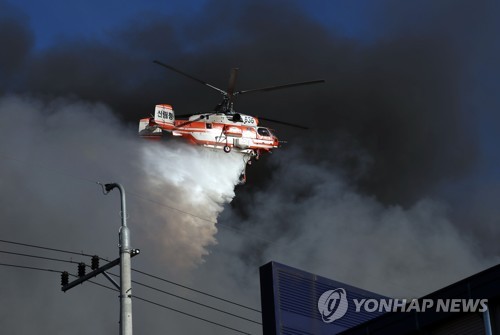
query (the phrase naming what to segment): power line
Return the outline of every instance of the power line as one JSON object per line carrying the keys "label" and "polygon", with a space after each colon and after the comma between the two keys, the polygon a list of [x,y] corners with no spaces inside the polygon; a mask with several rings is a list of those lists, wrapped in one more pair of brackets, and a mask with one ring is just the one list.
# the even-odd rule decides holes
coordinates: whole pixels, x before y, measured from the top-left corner
{"label": "power line", "polygon": [[[133,299],[141,301],[169,310],[174,311],[181,314],[209,323],[228,329],[236,332],[248,335],[253,335],[251,334],[246,332],[238,329],[227,326],[217,322],[206,319],[202,317],[196,316],[192,314],[185,312],[179,310],[159,303],[149,300],[135,295],[134,294]],[[89,280],[90,283],[94,284],[113,291],[118,292],[119,292],[117,289],[104,285],[97,283],[93,281]]]}
{"label": "power line", "polygon": [[[152,278],[189,290],[218,300],[244,308],[250,310],[260,313],[262,312],[259,310],[230,300],[208,293],[171,281],[136,269],[131,269],[133,271]],[[0,242],[5,243],[17,245],[51,251],[73,254],[90,257],[95,256],[81,252],[80,253],[72,251],[46,247],[43,246],[30,244],[11,241],[0,239]],[[32,257],[45,259],[41,256],[29,256]],[[107,259],[99,258],[105,260]]]}
{"label": "power line", "polygon": [[[262,323],[245,317],[222,310],[212,306],[208,305],[189,299],[170,292],[162,290],[152,286],[139,282],[132,280],[133,283],[165,294],[196,304],[199,306],[201,306],[220,312],[237,318],[257,324],[262,325]],[[119,276],[115,274],[110,274],[116,277],[120,277]]]}
{"label": "power line", "polygon": [[[227,326],[217,322],[209,320],[205,318],[201,317],[182,311],[162,304],[146,299],[136,295],[133,295],[133,299],[145,302],[156,306],[182,314],[199,320],[219,326],[236,332],[248,335],[253,335],[247,332],[231,327]],[[111,287],[89,280],[89,282],[116,292],[120,292],[115,288]]]}
{"label": "power line", "polygon": [[2,250],[0,250],[0,253],[8,254],[12,255],[28,257],[32,258],[48,260],[53,261],[63,262],[77,264],[80,263],[75,261],[70,260],[66,260],[62,259],[39,256],[21,253],[13,252]]}
{"label": "power line", "polygon": [[35,267],[27,266],[23,266],[14,264],[0,263],[0,266],[3,266],[17,268],[35,270],[48,272],[57,273],[62,273],[62,271],[61,271],[50,269]]}
{"label": "power line", "polygon": [[208,219],[202,217],[174,207],[167,205],[164,203],[154,200],[145,197],[135,192],[129,191],[127,191],[127,195],[128,194],[141,199],[164,207],[170,209],[174,210],[183,214],[189,215],[198,219],[211,223],[217,224],[217,222],[212,220]]}
{"label": "power line", "polygon": [[[222,313],[241,319],[247,321],[261,325],[261,323],[257,321],[229,312],[223,310],[212,306],[195,301],[191,299],[187,298],[181,296],[149,285],[136,281],[132,280],[133,283],[171,296],[202,306],[216,311]],[[9,254],[13,255],[26,257],[40,259],[63,262],[75,264],[81,263],[74,261],[47,257],[15,252],[0,250],[0,253]],[[113,276],[118,277],[120,276],[112,273],[108,273]]]}
{"label": "power line", "polygon": [[152,278],[172,284],[181,287],[209,297],[235,305],[246,309],[260,313],[261,313],[261,311],[257,309],[237,303],[233,301],[222,298],[202,291],[171,281],[142,271],[136,269],[132,269],[133,272],[136,272],[147,276]]}
{"label": "power line", "polygon": [[94,255],[87,254],[82,252],[78,252],[65,250],[52,248],[46,247],[30,244],[17,242],[5,240],[0,239],[0,242],[5,243],[11,244],[24,246],[28,247],[35,248],[52,251],[70,254],[92,257]]}
{"label": "power line", "polygon": [[[205,322],[225,328],[239,333],[248,335],[252,335],[252,334],[229,326],[201,317],[167,306],[135,295],[134,294],[133,298],[165,309],[173,311]],[[0,266],[4,266],[9,267],[25,269],[41,271],[56,273],[63,273],[61,271],[50,269],[35,267],[27,266],[23,266],[14,264],[0,263]],[[89,280],[89,282],[93,284],[113,291],[118,292],[118,290],[114,288]],[[71,275],[75,277],[75,275]]]}
{"label": "power line", "polygon": [[252,335],[251,334],[244,331],[239,330],[210,320],[181,311],[149,300],[136,296],[133,297],[137,300],[143,301],[169,310],[171,310],[177,312],[181,314],[189,316],[209,323],[237,332],[248,335]]}
{"label": "power line", "polygon": [[234,227],[229,226],[218,222],[217,221],[208,219],[191,213],[172,206],[166,204],[152,199],[147,198],[135,192],[127,191],[130,195],[138,198],[158,205],[178,212],[208,222],[226,229],[232,230],[249,236],[252,236],[266,242],[271,243],[276,243],[257,234],[251,233],[247,231]]}
{"label": "power line", "polygon": [[[0,263],[0,267],[1,266],[24,269],[40,271],[55,273],[63,273],[63,271],[50,269],[43,268],[30,266],[25,266],[14,264]],[[119,292],[116,289],[102,284],[89,280],[89,282],[95,285],[112,290]],[[68,274],[74,277],[78,277],[76,275],[70,274]]]}

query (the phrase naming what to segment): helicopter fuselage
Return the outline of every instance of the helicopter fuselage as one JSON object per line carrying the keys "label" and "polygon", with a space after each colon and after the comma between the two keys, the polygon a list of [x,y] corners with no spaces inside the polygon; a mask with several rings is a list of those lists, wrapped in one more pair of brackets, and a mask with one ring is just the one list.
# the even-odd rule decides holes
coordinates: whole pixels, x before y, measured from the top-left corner
{"label": "helicopter fuselage", "polygon": [[226,152],[235,151],[240,153],[258,157],[263,152],[267,152],[279,147],[279,140],[269,128],[258,126],[259,120],[255,117],[238,113],[227,114],[223,113],[214,113],[196,114],[191,116],[186,120],[176,120],[174,112],[170,105],[163,104],[161,105],[156,105],[154,117],[141,119],[139,125],[139,134],[145,138],[160,139],[166,133],[186,139],[190,143],[216,149],[221,149]]}

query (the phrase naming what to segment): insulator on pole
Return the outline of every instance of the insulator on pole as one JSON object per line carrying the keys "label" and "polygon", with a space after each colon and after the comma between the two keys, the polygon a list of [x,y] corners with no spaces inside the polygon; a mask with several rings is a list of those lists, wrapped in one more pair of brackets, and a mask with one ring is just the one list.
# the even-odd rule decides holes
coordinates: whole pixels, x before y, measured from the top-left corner
{"label": "insulator on pole", "polygon": [[94,270],[98,269],[99,267],[99,257],[97,255],[93,255],[95,256],[92,256],[91,261],[91,269]]}
{"label": "insulator on pole", "polygon": [[78,276],[81,277],[85,276],[86,272],[86,267],[85,263],[82,262],[78,264]]}
{"label": "insulator on pole", "polygon": [[68,285],[69,281],[69,273],[66,271],[65,271],[61,273],[61,286],[65,286]]}

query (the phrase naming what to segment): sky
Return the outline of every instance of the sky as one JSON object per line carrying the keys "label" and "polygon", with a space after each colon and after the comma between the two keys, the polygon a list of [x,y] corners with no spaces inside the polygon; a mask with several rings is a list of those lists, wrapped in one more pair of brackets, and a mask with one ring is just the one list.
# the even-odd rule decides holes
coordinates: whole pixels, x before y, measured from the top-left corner
{"label": "sky", "polygon": [[[0,75],[1,239],[115,258],[119,215],[119,198],[115,191],[104,196],[96,182],[121,182],[127,191],[132,244],[143,252],[132,260],[135,268],[259,309],[258,267],[272,260],[392,297],[421,296],[498,263],[498,228],[500,185],[498,143],[500,139],[498,86],[500,50],[499,4],[494,1],[320,1],[74,1],[0,1]],[[248,184],[236,185],[243,163],[237,155],[216,153],[176,142],[152,143],[141,141],[136,134],[138,120],[151,114],[156,103],[170,103],[178,114],[209,112],[221,99],[215,92],[152,63],[155,58],[224,89],[232,67],[240,68],[237,89],[249,89],[291,82],[324,79],[327,83],[238,97],[235,106],[238,112],[307,125],[308,132],[270,124],[286,145],[248,167]],[[116,331],[118,311],[117,294],[88,283],[61,294],[58,274],[3,267],[0,273],[2,303],[0,315],[2,327],[10,333],[103,334]],[[258,321],[258,312],[238,308],[135,272],[133,280],[195,300],[196,305],[134,283],[135,295],[253,334],[261,334],[260,325],[202,307],[201,302]],[[231,334],[235,331],[137,300],[133,301],[135,332],[163,332]],[[90,262],[87,258],[0,242],[0,262],[69,271],[77,265],[11,255],[5,251]]]}

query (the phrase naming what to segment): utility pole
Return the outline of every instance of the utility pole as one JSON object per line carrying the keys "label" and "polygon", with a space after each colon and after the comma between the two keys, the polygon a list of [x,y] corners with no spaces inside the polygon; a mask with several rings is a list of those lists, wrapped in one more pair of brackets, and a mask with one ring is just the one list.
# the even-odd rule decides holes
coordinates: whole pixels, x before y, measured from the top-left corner
{"label": "utility pole", "polygon": [[131,267],[131,259],[130,232],[127,223],[126,202],[125,191],[122,185],[117,183],[112,183],[110,184],[105,184],[106,194],[115,188],[119,189],[121,197],[121,220],[122,222],[119,233],[120,270],[120,335],[132,335],[132,306]]}
{"label": "utility pole", "polygon": [[[112,183],[103,185],[99,183],[103,188],[103,193],[107,194],[115,188],[119,189],[121,197],[121,226],[119,232],[119,251],[120,257],[112,261],[101,267],[98,267],[98,256],[92,257],[92,272],[85,274],[85,263],[79,263],[78,274],[79,278],[68,284],[68,279],[69,273],[63,272],[61,276],[62,291],[66,291],[102,273],[116,288],[120,290],[120,335],[133,335],[132,322],[132,298],[131,275],[131,257],[135,256],[141,252],[137,249],[131,249],[130,244],[130,232],[127,223],[126,202],[125,191],[122,185],[117,183]],[[119,264],[120,266],[120,285],[117,284],[105,271]]]}

